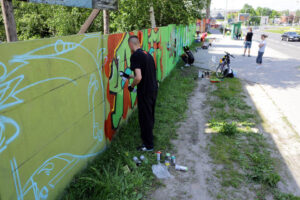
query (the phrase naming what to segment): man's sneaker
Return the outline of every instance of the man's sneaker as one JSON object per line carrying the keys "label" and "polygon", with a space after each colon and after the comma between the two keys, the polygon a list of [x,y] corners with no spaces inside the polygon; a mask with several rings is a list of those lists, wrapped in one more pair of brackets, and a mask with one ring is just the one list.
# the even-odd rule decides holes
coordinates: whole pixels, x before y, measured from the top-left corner
{"label": "man's sneaker", "polygon": [[137,149],[139,151],[149,152],[155,150],[152,148],[147,148],[146,146],[142,146]]}
{"label": "man's sneaker", "polygon": [[249,54],[248,57],[251,57]]}

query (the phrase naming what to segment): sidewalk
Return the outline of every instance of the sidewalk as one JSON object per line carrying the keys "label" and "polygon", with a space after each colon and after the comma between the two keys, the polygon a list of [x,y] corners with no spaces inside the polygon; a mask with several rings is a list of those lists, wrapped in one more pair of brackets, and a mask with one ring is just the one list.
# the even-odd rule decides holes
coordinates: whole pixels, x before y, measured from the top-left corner
{"label": "sidewalk", "polygon": [[[243,41],[232,40],[228,38],[216,40],[209,50],[199,50],[195,57],[199,64],[207,63],[207,69],[215,70],[215,66],[213,66],[212,57],[215,57],[216,63],[224,55],[224,51],[228,51],[236,57],[232,61],[231,65],[234,71],[237,72],[237,77],[244,80],[246,89],[264,121],[264,130],[269,133],[290,171],[297,184],[292,184],[290,189],[300,196],[300,125],[299,121],[300,117],[300,72],[299,68],[300,64],[300,58],[291,58],[283,53],[279,52],[267,47],[262,67],[258,67],[255,62],[258,49],[258,42],[254,41],[252,45],[252,57],[242,56],[243,52]],[[213,34],[210,37],[222,38],[222,36]]]}

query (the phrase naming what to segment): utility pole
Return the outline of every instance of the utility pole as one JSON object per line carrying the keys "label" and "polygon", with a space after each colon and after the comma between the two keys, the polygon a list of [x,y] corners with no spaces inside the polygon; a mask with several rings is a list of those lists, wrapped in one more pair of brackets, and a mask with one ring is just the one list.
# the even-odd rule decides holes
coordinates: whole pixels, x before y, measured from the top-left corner
{"label": "utility pole", "polygon": [[103,20],[104,34],[109,34],[109,11],[107,10],[103,10]]}
{"label": "utility pole", "polygon": [[226,0],[226,5],[225,10],[224,14],[225,13],[224,19],[224,23],[223,34],[225,37],[226,22],[227,24],[226,20],[227,22],[227,12],[228,4],[228,0]]}
{"label": "utility pole", "polygon": [[[206,19],[210,20],[208,19],[210,19],[210,14],[211,0],[207,0],[206,3]],[[211,26],[206,26],[205,29],[206,29]],[[206,31],[208,31],[207,29]]]}
{"label": "utility pole", "polygon": [[11,42],[16,41],[18,40],[17,36],[16,25],[14,17],[13,7],[12,0],[1,0],[3,17],[4,21],[5,28],[6,34],[7,42]]}
{"label": "utility pole", "polygon": [[150,19],[152,28],[155,28],[156,27],[155,16],[153,5],[152,1],[150,4],[150,11],[149,9],[150,15]]}

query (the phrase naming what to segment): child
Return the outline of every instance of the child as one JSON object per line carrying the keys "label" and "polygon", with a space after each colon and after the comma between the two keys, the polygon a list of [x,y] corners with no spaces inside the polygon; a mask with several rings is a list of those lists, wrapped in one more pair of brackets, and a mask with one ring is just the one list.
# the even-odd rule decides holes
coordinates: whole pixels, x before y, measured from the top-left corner
{"label": "child", "polygon": [[262,34],[261,37],[261,42],[259,44],[259,48],[258,55],[256,61],[257,64],[260,65],[262,64],[262,59],[265,49],[266,45],[266,41],[265,40],[268,36],[264,34]]}

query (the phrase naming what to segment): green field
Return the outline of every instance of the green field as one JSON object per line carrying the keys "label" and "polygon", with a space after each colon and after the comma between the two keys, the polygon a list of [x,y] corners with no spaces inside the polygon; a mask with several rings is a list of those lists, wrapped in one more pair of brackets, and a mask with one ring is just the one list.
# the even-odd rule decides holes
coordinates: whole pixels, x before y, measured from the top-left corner
{"label": "green field", "polygon": [[294,28],[292,27],[280,27],[275,29],[265,30],[267,32],[277,33],[282,34],[286,32],[290,32],[288,31],[294,32],[294,31],[298,33],[299,35],[300,33],[300,27],[298,26]]}

